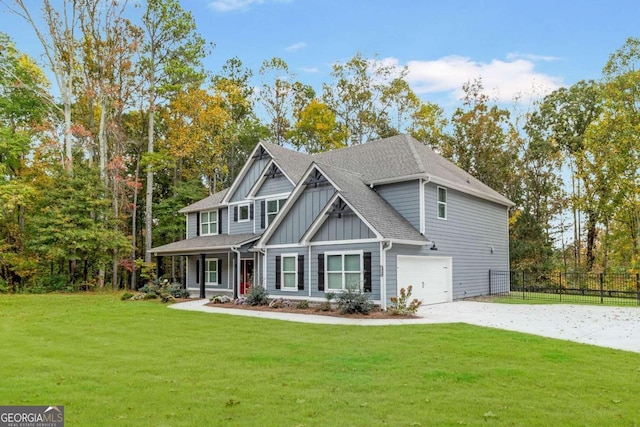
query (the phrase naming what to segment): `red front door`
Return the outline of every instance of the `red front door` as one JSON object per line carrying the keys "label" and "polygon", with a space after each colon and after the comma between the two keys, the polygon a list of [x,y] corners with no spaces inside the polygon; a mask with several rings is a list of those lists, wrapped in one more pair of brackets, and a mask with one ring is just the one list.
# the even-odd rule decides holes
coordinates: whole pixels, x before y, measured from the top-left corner
{"label": "red front door", "polygon": [[244,295],[253,282],[254,259],[241,259],[241,268],[240,275],[241,273],[240,288],[240,295]]}

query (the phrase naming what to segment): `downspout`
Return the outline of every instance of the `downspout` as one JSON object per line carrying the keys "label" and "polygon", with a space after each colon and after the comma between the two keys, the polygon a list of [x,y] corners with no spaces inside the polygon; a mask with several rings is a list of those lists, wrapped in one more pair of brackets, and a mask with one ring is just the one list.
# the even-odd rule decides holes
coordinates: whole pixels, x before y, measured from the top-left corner
{"label": "downspout", "polygon": [[[387,310],[387,267],[386,269],[387,261],[387,252],[391,249],[393,245],[393,241],[384,241],[384,240],[380,242],[381,248],[381,266],[382,270],[381,279],[381,306],[382,310]],[[385,243],[389,244],[385,248]]]}
{"label": "downspout", "polygon": [[420,205],[419,209],[420,215],[420,232],[423,236],[426,232],[426,221],[425,198],[425,188],[427,184],[431,181],[431,177],[427,175],[426,178],[420,178],[420,188],[419,201]]}
{"label": "downspout", "polygon": [[236,280],[234,281],[233,290],[233,296],[234,300],[238,298],[239,296],[239,289],[241,269],[241,262],[240,253],[237,246],[231,246],[231,251],[235,253],[236,255],[237,262],[236,263]]}

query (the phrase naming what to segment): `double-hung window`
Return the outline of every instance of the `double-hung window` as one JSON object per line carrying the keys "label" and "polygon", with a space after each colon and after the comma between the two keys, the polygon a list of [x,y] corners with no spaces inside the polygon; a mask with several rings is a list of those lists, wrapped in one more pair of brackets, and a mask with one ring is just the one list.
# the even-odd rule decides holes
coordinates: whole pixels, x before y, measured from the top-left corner
{"label": "double-hung window", "polygon": [[266,201],[266,226],[268,226],[276,216],[286,201],[286,199],[275,199]]}
{"label": "double-hung window", "polygon": [[248,204],[243,204],[245,205],[240,205],[238,208],[238,222],[245,222],[250,220],[250,205]]}
{"label": "double-hung window", "polygon": [[298,264],[297,259],[297,254],[293,254],[291,255],[282,255],[282,264],[281,273],[282,277],[281,281],[283,290],[298,290],[298,285],[297,281],[298,275],[297,268]]}
{"label": "double-hung window", "polygon": [[331,253],[325,254],[326,258],[326,271],[325,269],[327,288],[328,291],[340,291],[348,289],[356,290],[362,288],[363,282],[363,261],[362,252],[346,252],[344,253]]}
{"label": "double-hung window", "polygon": [[200,235],[213,235],[218,234],[218,211],[200,212],[200,225],[201,229],[200,231]]}
{"label": "double-hung window", "polygon": [[441,187],[437,187],[437,217],[440,219],[447,219],[447,192],[446,188]]}
{"label": "double-hung window", "polygon": [[205,283],[209,285],[216,285],[218,281],[218,259],[205,259]]}

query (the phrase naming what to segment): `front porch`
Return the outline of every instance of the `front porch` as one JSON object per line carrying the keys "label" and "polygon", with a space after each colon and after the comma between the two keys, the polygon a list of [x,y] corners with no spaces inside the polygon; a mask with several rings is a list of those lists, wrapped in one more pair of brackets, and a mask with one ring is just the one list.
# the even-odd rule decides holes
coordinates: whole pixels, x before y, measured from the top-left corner
{"label": "front porch", "polygon": [[249,251],[260,235],[224,235],[202,236],[177,242],[152,249],[151,254],[155,255],[158,268],[156,273],[158,278],[162,278],[163,274],[162,264],[165,257],[182,257],[185,267],[185,272],[182,283],[193,297],[206,298],[216,295],[227,295],[233,298],[237,298],[245,294],[248,288],[254,284],[259,276],[258,272],[261,260],[260,253]]}

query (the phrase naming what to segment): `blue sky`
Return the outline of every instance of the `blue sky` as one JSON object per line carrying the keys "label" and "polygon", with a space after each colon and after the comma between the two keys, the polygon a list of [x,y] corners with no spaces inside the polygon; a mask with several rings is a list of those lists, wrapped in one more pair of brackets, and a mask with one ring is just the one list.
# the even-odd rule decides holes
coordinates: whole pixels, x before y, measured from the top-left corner
{"label": "blue sky", "polygon": [[[523,2],[515,0],[440,0],[181,0],[182,7],[192,12],[201,35],[216,45],[206,63],[206,68],[215,74],[227,59],[237,56],[250,68],[257,70],[263,60],[273,57],[283,58],[299,80],[320,89],[321,83],[330,81],[331,65],[338,61],[346,61],[358,52],[366,56],[409,68],[408,81],[423,100],[435,102],[446,107],[457,104],[462,83],[482,76],[487,93],[503,101],[509,101],[517,94],[543,94],[562,86],[568,86],[582,79],[597,79],[610,54],[623,45],[627,37],[640,37],[640,4],[637,0],[583,1],[546,0]],[[9,33],[21,50],[37,56],[37,42],[30,29],[14,16],[3,12],[0,16],[0,30]]]}

